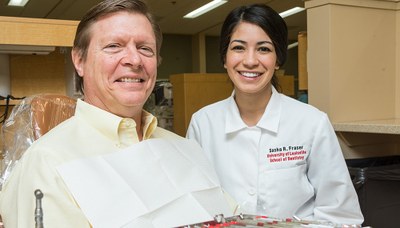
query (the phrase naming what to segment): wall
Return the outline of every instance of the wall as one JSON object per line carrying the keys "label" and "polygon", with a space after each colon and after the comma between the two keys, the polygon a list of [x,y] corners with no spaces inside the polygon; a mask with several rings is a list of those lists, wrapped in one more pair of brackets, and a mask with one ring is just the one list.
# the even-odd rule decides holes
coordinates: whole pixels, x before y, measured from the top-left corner
{"label": "wall", "polygon": [[220,59],[219,48],[219,37],[213,36],[207,36],[206,39],[206,65],[207,73],[226,73],[226,71]]}
{"label": "wall", "polygon": [[163,34],[163,42],[160,53],[162,58],[162,62],[158,69],[158,79],[169,79],[170,74],[174,74],[192,72],[192,41],[191,36],[179,35]]}

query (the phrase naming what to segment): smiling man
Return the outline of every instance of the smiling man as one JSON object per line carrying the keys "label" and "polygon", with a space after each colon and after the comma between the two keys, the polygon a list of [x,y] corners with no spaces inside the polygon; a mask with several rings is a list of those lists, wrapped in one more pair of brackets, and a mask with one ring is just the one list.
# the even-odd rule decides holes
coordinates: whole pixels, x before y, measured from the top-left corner
{"label": "smiling man", "polygon": [[[77,173],[71,183],[66,177],[71,177],[70,162],[91,161],[95,158],[108,156],[111,161],[113,153],[145,143],[154,146],[149,139],[163,139],[166,145],[190,145],[199,146],[171,132],[157,127],[157,119],[149,113],[143,110],[143,106],[151,93],[155,84],[162,36],[159,28],[149,13],[145,4],[138,0],[105,0],[92,8],[83,18],[78,26],[72,52],[72,58],[84,95],[84,100],[78,99],[74,116],[59,125],[33,143],[15,167],[3,187],[0,197],[0,213],[7,228],[22,227],[35,227],[35,204],[34,191],[39,188],[43,193],[44,227],[97,227],[93,221],[106,218],[109,214],[103,216],[92,212],[104,206],[104,197],[108,197],[109,202],[120,202],[124,203],[125,199],[133,199],[132,194],[110,194],[121,191],[105,180],[115,174],[107,172],[92,162],[90,166],[84,168],[85,172]],[[222,211],[229,207],[225,200],[217,202],[222,192],[215,174],[203,155],[179,148],[172,149],[164,148],[147,153],[146,148],[125,156],[129,158],[152,158],[149,160],[133,159],[132,168],[128,167],[124,172],[130,174],[128,182],[135,178],[142,180],[129,186],[133,188],[147,189],[143,186],[153,186],[150,190],[156,193],[145,198],[135,197],[143,202],[149,202],[153,209],[134,204],[138,217],[128,217],[130,227],[152,227],[153,221],[165,217],[163,211],[170,214],[184,210],[192,216],[201,211]],[[101,195],[89,204],[89,213],[84,210],[86,199],[81,197],[80,186],[73,184],[82,182],[90,188],[97,186],[89,195]],[[205,196],[210,196],[211,207],[198,210],[187,210],[187,206],[198,207],[198,201]],[[175,174],[166,176],[162,180],[157,173]],[[117,207],[118,213],[124,214],[128,213]],[[185,140],[185,142],[175,144],[174,140]],[[167,183],[174,187],[166,189]],[[88,215],[97,218],[92,221]],[[150,191],[140,191],[145,195]],[[114,223],[111,227],[121,227]],[[107,192],[103,196],[99,192]],[[154,188],[154,184],[161,185]],[[174,162],[172,158],[179,160]]]}

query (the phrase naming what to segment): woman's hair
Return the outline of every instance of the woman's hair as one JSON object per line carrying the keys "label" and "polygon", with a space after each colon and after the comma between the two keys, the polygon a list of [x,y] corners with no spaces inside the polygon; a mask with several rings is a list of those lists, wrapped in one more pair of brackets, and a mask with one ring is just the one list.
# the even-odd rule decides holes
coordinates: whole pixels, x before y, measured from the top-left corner
{"label": "woman's hair", "polygon": [[[124,12],[138,13],[144,15],[148,19],[152,26],[155,36],[156,42],[157,61],[159,65],[161,61],[160,52],[162,41],[162,34],[161,30],[159,26],[156,22],[153,15],[149,12],[146,4],[140,0],[105,0],[94,6],[84,15],[77,28],[75,37],[73,47],[79,54],[81,58],[85,60],[87,56],[88,49],[91,38],[91,26],[97,21],[104,16],[118,12]],[[75,70],[75,77],[77,77],[79,89],[83,94],[83,78],[78,75]]]}
{"label": "woman's hair", "polygon": [[[251,5],[243,6],[235,8],[234,10],[230,12],[223,23],[220,35],[220,59],[223,64],[225,64],[227,51],[231,38],[232,34],[239,23],[244,22],[250,23],[259,26],[271,39],[277,55],[277,65],[282,66],[286,61],[287,56],[288,36],[287,25],[281,16],[274,10],[268,6],[263,4],[253,4]],[[272,85],[275,87],[279,87],[277,79],[275,75],[271,80]]]}

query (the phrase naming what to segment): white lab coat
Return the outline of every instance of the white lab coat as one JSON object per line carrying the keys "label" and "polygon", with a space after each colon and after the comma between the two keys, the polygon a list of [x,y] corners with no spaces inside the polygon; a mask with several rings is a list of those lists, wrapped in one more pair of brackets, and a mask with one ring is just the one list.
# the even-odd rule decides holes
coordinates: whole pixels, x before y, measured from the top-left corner
{"label": "white lab coat", "polygon": [[273,93],[264,114],[256,126],[248,127],[242,120],[233,96],[203,108],[193,115],[187,133],[187,137],[198,141],[213,164],[219,177],[223,187],[241,206],[244,212],[283,218],[290,218],[294,215],[302,219],[325,220],[342,224],[362,224],[363,218],[356,193],[352,184],[348,170],[336,136],[331,124],[326,114],[313,107],[279,93],[273,87]]}

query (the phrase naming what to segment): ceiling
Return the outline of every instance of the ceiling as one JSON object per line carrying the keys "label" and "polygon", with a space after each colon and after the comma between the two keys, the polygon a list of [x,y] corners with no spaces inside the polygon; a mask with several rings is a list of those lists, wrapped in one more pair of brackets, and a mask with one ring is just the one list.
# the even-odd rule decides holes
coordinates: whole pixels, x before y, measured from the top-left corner
{"label": "ceiling", "polygon": [[[220,28],[225,16],[235,7],[241,5],[255,3],[264,3],[270,6],[277,11],[281,12],[296,6],[304,7],[304,0],[230,0],[225,4],[195,19],[184,19],[183,16],[193,10],[211,1],[209,0],[145,0],[148,4],[160,25],[164,34],[177,34],[192,35],[202,33],[208,36],[218,36]],[[6,16],[25,17],[72,20],[80,20],[83,14],[91,7],[102,0],[30,0],[25,7],[13,7],[7,6],[8,0],[0,0],[0,16]],[[301,31],[306,31],[306,11],[285,18],[289,31],[289,40],[297,40],[297,34]]]}

